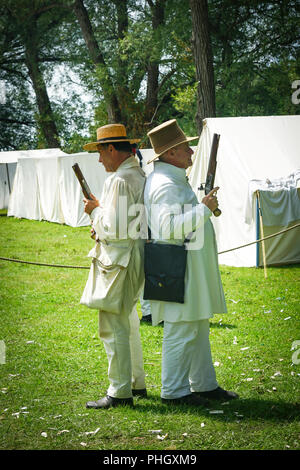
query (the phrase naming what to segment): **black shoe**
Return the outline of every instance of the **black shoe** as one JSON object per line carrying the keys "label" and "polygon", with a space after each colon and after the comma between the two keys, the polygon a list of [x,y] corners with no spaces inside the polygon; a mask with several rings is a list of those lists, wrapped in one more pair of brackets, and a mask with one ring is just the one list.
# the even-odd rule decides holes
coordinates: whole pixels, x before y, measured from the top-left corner
{"label": "black shoe", "polygon": [[147,392],[146,388],[144,389],[132,389],[132,395],[135,396],[143,397],[147,397]]}
{"label": "black shoe", "polygon": [[205,392],[194,392],[198,395],[202,397],[206,398],[210,400],[224,400],[226,401],[234,399],[239,398],[239,395],[236,393],[231,391],[227,391],[221,388],[222,387],[217,387],[217,388],[211,391]]}
{"label": "black shoe", "polygon": [[182,397],[171,399],[161,398],[162,403],[174,405],[189,404],[187,405],[198,406],[206,406],[208,405],[208,401],[204,398],[200,397],[200,396],[193,393],[190,394]]}
{"label": "black shoe", "polygon": [[152,323],[152,315],[150,314],[143,316],[142,317],[140,321],[143,322]]}
{"label": "black shoe", "polygon": [[86,403],[86,408],[101,409],[99,408],[106,409],[113,407],[122,406],[127,405],[132,407],[133,405],[133,398],[117,398],[107,395],[106,397],[102,398],[97,401],[90,401]]}

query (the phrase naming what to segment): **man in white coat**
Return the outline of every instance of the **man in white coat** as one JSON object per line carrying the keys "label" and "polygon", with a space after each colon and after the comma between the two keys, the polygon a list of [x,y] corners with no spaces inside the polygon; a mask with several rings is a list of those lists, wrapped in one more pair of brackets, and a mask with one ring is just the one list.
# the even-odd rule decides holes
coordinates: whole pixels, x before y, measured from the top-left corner
{"label": "man in white coat", "polygon": [[99,335],[103,342],[107,354],[109,386],[106,396],[98,400],[86,402],[87,408],[107,408],[123,405],[133,406],[133,395],[147,396],[139,326],[139,320],[136,307],[144,281],[143,262],[143,250],[142,223],[141,212],[132,209],[143,206],[143,194],[145,182],[145,175],[132,151],[137,139],[128,139],[124,125],[112,124],[97,129],[97,141],[86,144],[83,149],[100,153],[99,161],[110,174],[105,182],[100,201],[91,195],[92,200],[84,198],[84,211],[90,215],[97,242],[89,254],[98,270],[98,278],[88,280],[81,302],[89,306],[86,293],[90,281],[93,288],[98,289],[99,315]]}
{"label": "man in white coat", "polygon": [[189,238],[185,279],[184,303],[151,300],[151,309],[153,326],[164,320],[164,331],[162,351],[162,380],[161,397],[163,402],[168,404],[185,403],[202,406],[208,399],[227,400],[238,397],[236,393],[224,390],[218,385],[212,359],[209,338],[209,319],[216,313],[226,312],[226,305],[218,265],[216,244],[213,226],[210,220],[212,213],[218,206],[216,195],[217,187],[199,202],[186,177],[186,169],[192,165],[192,156],[193,152],[188,143],[198,137],[186,137],[174,118],[151,130],[148,135],[156,156],[149,163],[155,160],[153,172],[148,176],[145,189],[144,198],[152,239],[156,242],[182,245],[185,239]]}

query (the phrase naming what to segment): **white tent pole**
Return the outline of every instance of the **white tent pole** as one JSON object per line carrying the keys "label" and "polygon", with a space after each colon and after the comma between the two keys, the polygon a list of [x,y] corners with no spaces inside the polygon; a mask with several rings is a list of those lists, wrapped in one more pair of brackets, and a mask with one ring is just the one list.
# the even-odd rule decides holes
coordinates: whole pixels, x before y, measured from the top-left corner
{"label": "white tent pole", "polygon": [[[259,213],[260,225],[260,226],[262,237],[264,240],[264,235],[263,224],[262,214],[260,200],[260,195],[258,189],[256,192],[257,196]],[[266,260],[265,247],[265,243],[262,239],[262,249],[263,255],[264,271],[264,275],[266,279],[267,277],[267,271]]]}

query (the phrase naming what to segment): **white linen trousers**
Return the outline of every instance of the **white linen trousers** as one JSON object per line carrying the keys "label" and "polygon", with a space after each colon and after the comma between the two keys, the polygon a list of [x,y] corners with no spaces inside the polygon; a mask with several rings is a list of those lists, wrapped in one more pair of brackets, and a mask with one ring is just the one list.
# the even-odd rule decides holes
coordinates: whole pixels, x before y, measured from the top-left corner
{"label": "white linen trousers", "polygon": [[108,376],[110,384],[106,394],[116,398],[128,398],[132,396],[132,389],[146,389],[143,362],[143,357],[139,327],[140,321],[135,306],[128,316],[125,312],[118,315],[107,312],[99,312],[99,335],[104,345],[108,360]]}
{"label": "white linen trousers", "polygon": [[211,391],[218,387],[215,371],[212,361],[211,351],[209,337],[209,319],[187,322],[164,322],[164,331],[162,351],[162,379],[161,398],[173,399],[182,397],[188,395],[192,392],[198,392]]}

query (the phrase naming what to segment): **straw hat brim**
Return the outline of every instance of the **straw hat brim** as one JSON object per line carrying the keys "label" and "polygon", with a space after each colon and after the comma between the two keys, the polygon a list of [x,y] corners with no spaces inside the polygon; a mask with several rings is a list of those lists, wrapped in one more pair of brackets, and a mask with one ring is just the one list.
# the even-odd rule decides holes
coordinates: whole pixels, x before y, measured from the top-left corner
{"label": "straw hat brim", "polygon": [[147,162],[148,165],[150,163],[157,159],[167,151],[170,150],[170,149],[182,144],[182,143],[189,142],[195,140],[199,138],[199,136],[194,136],[196,137],[187,137],[180,142],[178,142],[167,147],[161,152],[160,153],[155,155],[155,157],[148,161]]}
{"label": "straw hat brim", "polygon": [[121,139],[115,140],[116,139],[108,140],[108,139],[104,141],[91,142],[84,145],[83,144],[83,149],[87,151],[97,151],[97,146],[103,144],[113,143],[120,142],[128,142],[131,144],[137,143],[140,142],[141,139],[133,139],[123,138],[125,139]]}

